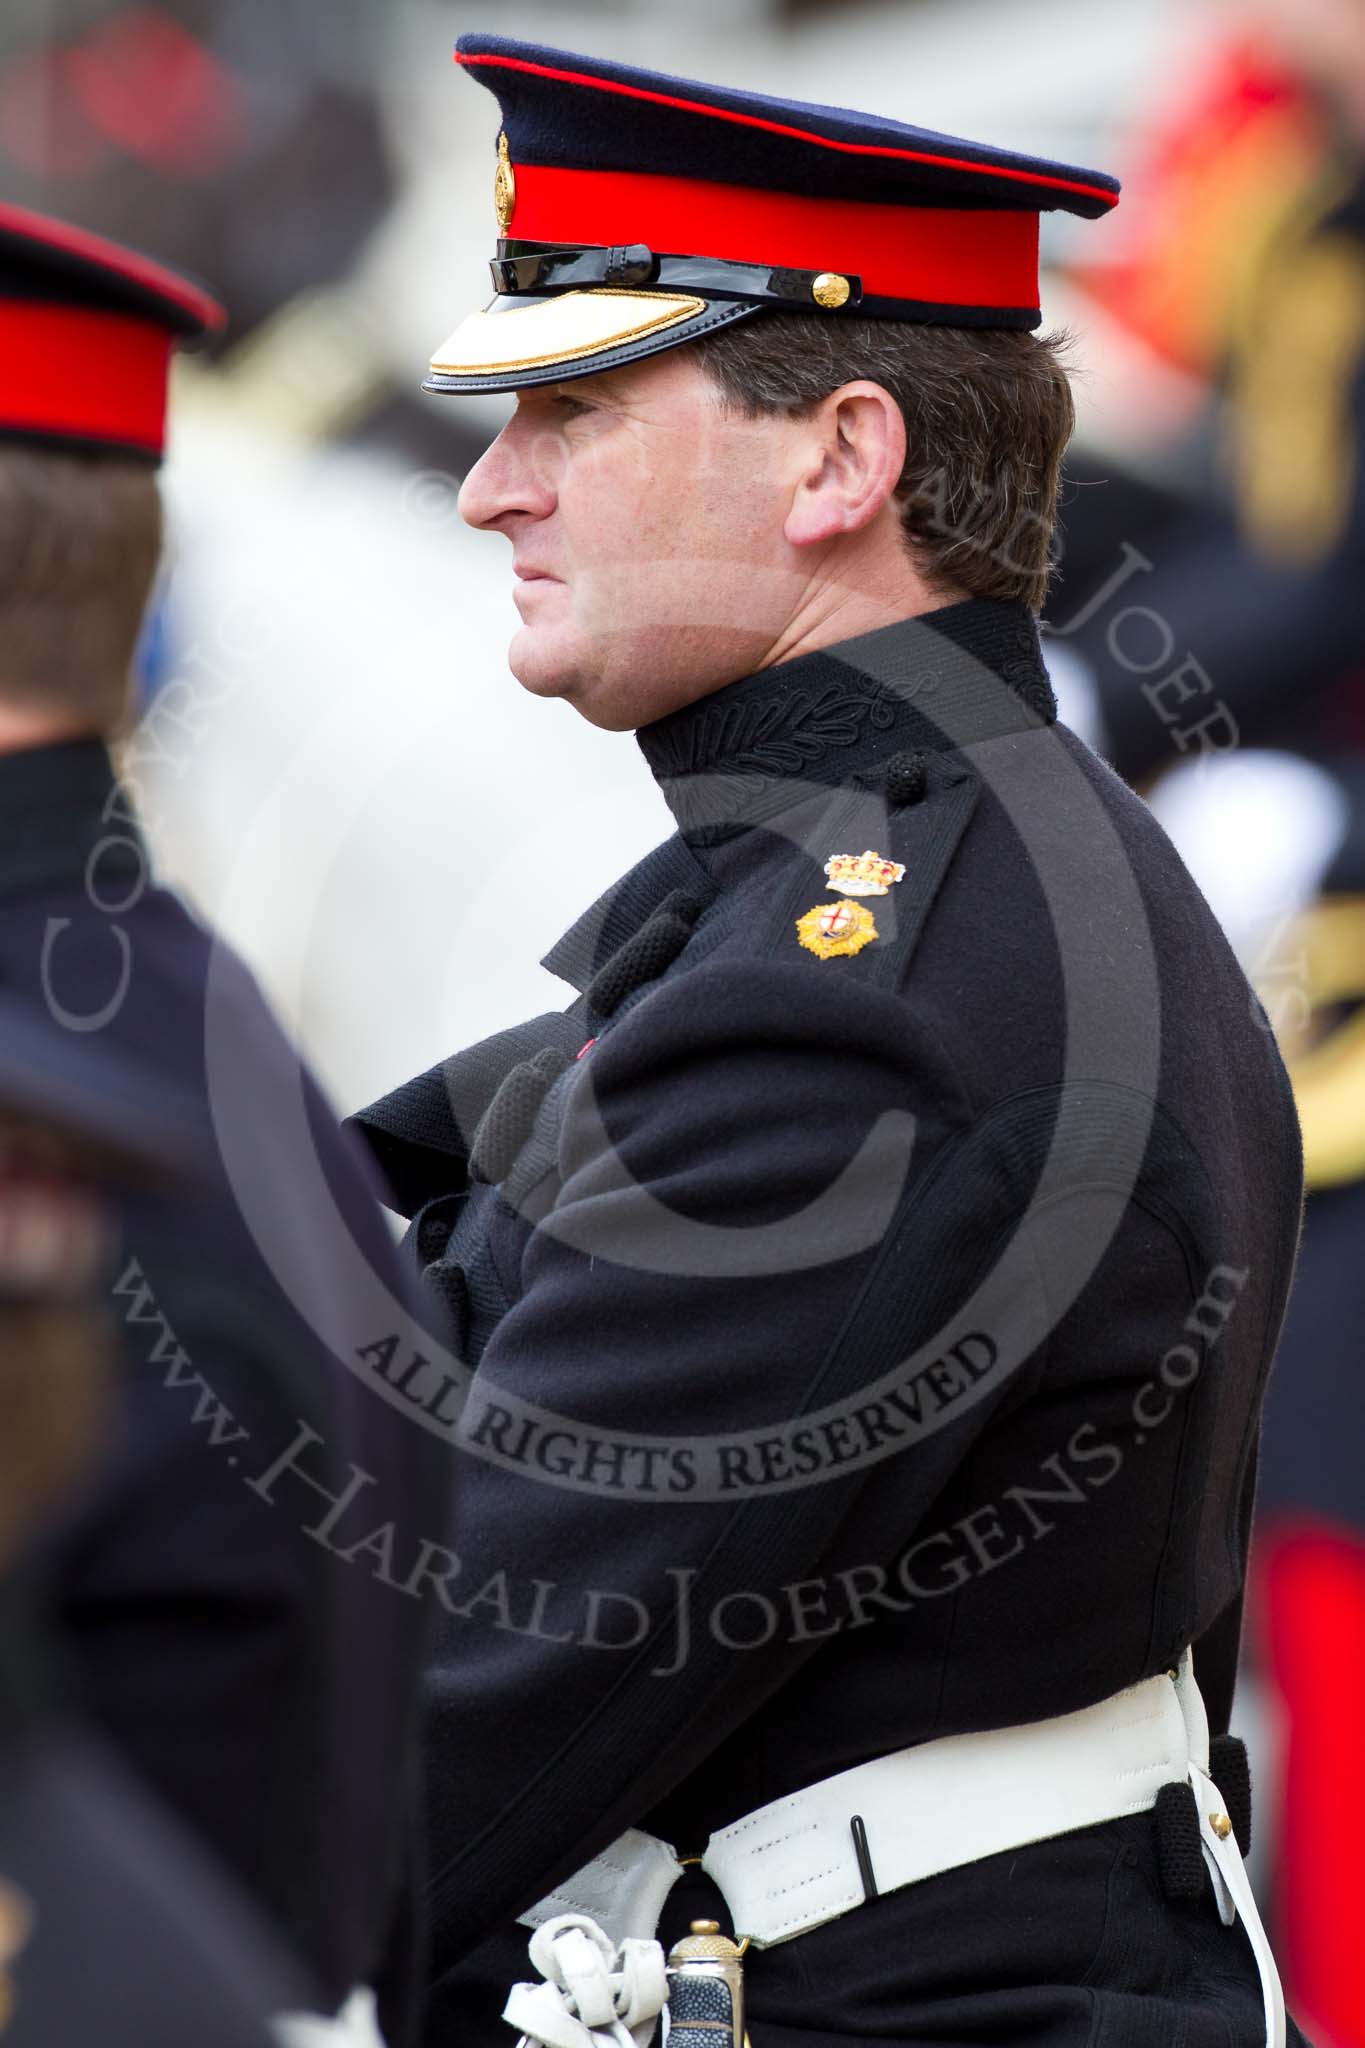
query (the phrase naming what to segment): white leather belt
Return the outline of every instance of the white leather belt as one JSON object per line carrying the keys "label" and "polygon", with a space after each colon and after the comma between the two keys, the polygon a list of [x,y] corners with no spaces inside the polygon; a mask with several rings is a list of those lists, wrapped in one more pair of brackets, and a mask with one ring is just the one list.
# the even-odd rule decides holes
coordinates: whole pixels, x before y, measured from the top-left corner
{"label": "white leather belt", "polygon": [[[700,1864],[724,1895],[736,1936],[759,1948],[790,1940],[881,1895],[982,1858],[1149,1809],[1166,1783],[1190,1783],[1197,1799],[1202,1842],[1220,1914],[1229,1927],[1239,1913],[1261,1976],[1268,2048],[1284,2048],[1287,2024],[1278,1974],[1221,1797],[1208,1775],[1210,1734],[1188,1650],[1177,1672],[1146,1680],[1096,1705],[1037,1723],[942,1738],[863,1763],[759,1809],[713,1834]],[[667,1893],[683,1870],[671,1845],[631,1829],[521,1918],[533,1928],[566,1913],[591,1916],[612,1943],[652,1937]]]}

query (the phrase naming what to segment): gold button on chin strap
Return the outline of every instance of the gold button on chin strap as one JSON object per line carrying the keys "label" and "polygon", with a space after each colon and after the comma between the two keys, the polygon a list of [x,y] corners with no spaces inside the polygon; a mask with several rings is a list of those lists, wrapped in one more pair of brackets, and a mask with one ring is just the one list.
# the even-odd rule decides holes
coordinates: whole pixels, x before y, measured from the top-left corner
{"label": "gold button on chin strap", "polygon": [[812,295],[816,303],[826,310],[836,310],[847,303],[851,294],[851,286],[847,277],[841,274],[825,272],[818,275],[812,284]]}

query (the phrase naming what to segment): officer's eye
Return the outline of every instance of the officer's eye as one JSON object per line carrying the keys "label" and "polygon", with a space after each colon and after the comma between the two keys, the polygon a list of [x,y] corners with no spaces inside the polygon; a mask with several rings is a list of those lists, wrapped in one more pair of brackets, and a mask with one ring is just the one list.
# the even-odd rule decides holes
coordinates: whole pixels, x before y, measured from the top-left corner
{"label": "officer's eye", "polygon": [[587,401],[565,395],[560,397],[558,401],[562,417],[574,417],[592,412],[597,409]]}

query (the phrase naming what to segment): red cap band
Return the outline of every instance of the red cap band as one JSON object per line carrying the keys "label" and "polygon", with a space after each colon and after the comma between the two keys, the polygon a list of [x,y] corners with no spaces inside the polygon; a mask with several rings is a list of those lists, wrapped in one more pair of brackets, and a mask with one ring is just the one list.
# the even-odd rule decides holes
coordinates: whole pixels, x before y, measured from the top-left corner
{"label": "red cap band", "polygon": [[515,163],[516,202],[508,233],[517,239],[605,246],[646,243],[655,253],[697,256],[803,270],[829,270],[861,277],[865,295],[940,305],[1037,309],[1039,217],[1035,211],[942,209],[820,199],[671,176],[564,169]]}
{"label": "red cap band", "polygon": [[8,299],[0,301],[0,429],[131,447],[158,456],[164,449],[168,364],[174,336],[155,320],[89,308]]}

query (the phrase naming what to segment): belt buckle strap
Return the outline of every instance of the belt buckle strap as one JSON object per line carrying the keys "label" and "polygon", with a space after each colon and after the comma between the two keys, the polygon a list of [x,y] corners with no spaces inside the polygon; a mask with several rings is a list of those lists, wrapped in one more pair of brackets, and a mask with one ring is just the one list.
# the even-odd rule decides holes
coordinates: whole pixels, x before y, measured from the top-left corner
{"label": "belt buckle strap", "polygon": [[566,1912],[594,1919],[613,1943],[653,1937],[667,1897],[683,1870],[672,1845],[642,1830],[631,1827],[589,1863],[564,1881],[563,1888],[545,1897],[519,1916],[519,1924],[535,1929]]}

